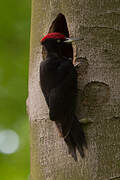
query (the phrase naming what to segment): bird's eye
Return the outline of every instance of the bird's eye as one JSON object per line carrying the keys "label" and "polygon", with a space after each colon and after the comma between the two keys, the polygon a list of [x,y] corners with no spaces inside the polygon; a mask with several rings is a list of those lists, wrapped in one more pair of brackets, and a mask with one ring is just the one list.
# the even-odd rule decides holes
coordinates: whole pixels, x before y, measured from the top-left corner
{"label": "bird's eye", "polygon": [[60,43],[62,41],[59,39],[58,38],[57,43]]}

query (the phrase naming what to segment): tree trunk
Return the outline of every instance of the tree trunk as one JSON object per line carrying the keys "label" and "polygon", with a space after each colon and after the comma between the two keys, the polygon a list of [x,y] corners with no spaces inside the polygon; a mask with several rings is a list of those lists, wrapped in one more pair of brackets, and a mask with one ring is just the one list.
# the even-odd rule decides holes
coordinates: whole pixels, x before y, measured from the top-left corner
{"label": "tree trunk", "polygon": [[[31,180],[103,180],[118,179],[117,176],[120,176],[120,99],[120,22],[120,0],[92,0],[94,1],[86,0],[62,0],[58,1],[52,0],[32,0],[32,7],[31,38],[30,54],[29,77],[29,96],[27,101],[27,105],[31,127]],[[59,13],[63,13],[67,20],[70,36],[75,37],[84,37],[84,41],[78,42],[74,45],[74,56],[80,63],[78,69],[79,78],[78,79],[79,85],[78,89],[79,91],[78,104],[76,112],[79,118],[84,118],[93,122],[85,126],[84,130],[87,137],[88,148],[85,152],[86,155],[84,159],[79,156],[78,162],[75,162],[69,154],[66,146],[62,138],[60,138],[53,121],[49,121],[48,113],[48,109],[41,91],[39,84],[39,65],[42,60],[40,40],[47,33],[52,22]]]}

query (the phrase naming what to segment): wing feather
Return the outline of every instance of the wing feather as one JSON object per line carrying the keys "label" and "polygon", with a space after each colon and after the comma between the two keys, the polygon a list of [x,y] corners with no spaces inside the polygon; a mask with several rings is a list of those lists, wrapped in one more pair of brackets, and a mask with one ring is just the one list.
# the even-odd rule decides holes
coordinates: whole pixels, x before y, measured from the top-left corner
{"label": "wing feather", "polygon": [[50,119],[56,121],[56,123],[61,124],[61,127],[63,136],[67,136],[66,135],[70,129],[72,124],[72,120],[71,116],[75,109],[77,90],[77,74],[75,69],[72,63],[68,60],[67,61],[63,63],[58,67],[57,74],[59,81],[59,83],[55,88],[51,89],[49,96],[49,110]]}

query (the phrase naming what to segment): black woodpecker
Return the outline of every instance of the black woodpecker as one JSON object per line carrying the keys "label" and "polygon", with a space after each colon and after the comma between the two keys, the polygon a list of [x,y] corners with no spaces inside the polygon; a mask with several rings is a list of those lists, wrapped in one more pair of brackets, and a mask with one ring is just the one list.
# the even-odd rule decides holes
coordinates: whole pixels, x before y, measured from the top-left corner
{"label": "black woodpecker", "polygon": [[77,40],[78,39],[74,39],[66,38],[63,34],[59,33],[49,33],[41,40],[41,44],[43,45],[46,50],[47,54],[46,59],[41,62],[40,67],[40,85],[49,109],[49,112],[50,120],[54,121],[58,129],[60,134],[64,139],[64,140],[68,147],[69,153],[69,155],[70,153],[76,162],[77,160],[76,149],[78,150],[82,158],[83,156],[84,158],[84,151],[83,147],[87,147],[85,136],[80,122],[78,120],[75,114],[76,105],[77,91],[77,73],[75,68],[71,60],[67,58],[62,56],[61,47],[62,47],[64,43],[72,43],[73,40]]}

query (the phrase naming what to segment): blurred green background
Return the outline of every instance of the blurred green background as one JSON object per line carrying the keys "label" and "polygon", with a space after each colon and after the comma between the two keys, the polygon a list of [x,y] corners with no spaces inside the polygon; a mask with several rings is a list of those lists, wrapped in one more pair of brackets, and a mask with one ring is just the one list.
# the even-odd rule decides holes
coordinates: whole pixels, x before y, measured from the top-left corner
{"label": "blurred green background", "polygon": [[[10,1],[10,0],[1,1],[0,6],[0,180],[28,180],[30,173],[30,165],[29,132],[29,123],[28,118],[26,114],[26,106],[28,75],[29,46],[30,32],[30,20],[31,4],[30,0],[23,0],[19,1],[15,0]],[[4,130],[11,130],[8,132],[13,132],[13,136],[9,136],[11,134]]]}

